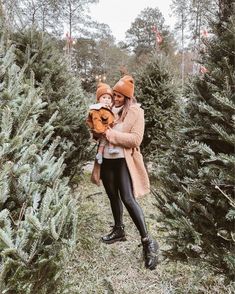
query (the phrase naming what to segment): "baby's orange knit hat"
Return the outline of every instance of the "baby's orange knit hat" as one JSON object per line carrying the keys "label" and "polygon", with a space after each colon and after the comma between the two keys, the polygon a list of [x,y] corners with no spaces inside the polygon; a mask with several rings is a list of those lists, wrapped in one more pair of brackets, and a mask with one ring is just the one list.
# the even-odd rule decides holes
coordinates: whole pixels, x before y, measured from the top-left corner
{"label": "baby's orange knit hat", "polygon": [[108,84],[100,82],[101,83],[98,83],[97,87],[96,96],[97,102],[101,96],[105,94],[107,94],[111,96],[112,97],[113,97],[113,93],[112,89]]}
{"label": "baby's orange knit hat", "polygon": [[129,75],[125,75],[117,82],[113,88],[113,90],[118,92],[123,95],[129,98],[132,98],[134,95],[134,79]]}

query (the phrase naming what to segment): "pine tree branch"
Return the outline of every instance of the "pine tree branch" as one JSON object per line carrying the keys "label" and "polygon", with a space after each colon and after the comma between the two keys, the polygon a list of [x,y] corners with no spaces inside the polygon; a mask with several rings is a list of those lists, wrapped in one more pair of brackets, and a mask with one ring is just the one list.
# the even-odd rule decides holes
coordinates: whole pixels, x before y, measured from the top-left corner
{"label": "pine tree branch", "polygon": [[18,217],[18,222],[17,226],[19,226],[21,221],[23,217],[25,212],[26,206],[27,205],[26,202],[24,202],[20,211],[19,218]]}
{"label": "pine tree branch", "polygon": [[219,190],[222,194],[223,195],[229,200],[231,205],[235,208],[235,201],[232,200],[234,199],[232,199],[225,193],[218,187],[220,186],[215,185],[215,188]]}
{"label": "pine tree branch", "polygon": [[15,226],[19,226],[18,225],[14,220],[10,213],[9,212],[9,216],[12,222]]}
{"label": "pine tree branch", "polygon": [[86,196],[86,198],[92,198],[93,196],[100,195],[103,193],[101,192],[95,192],[97,193],[93,193]]}

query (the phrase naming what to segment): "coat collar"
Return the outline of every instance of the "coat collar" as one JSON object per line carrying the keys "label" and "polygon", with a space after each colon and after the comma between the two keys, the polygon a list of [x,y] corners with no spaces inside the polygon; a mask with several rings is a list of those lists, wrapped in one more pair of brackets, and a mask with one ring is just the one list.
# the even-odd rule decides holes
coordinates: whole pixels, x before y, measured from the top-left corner
{"label": "coat collar", "polygon": [[101,110],[99,109],[104,108],[110,110],[110,108],[104,104],[102,103],[95,103],[97,104],[93,104],[89,106],[89,109],[92,110]]}

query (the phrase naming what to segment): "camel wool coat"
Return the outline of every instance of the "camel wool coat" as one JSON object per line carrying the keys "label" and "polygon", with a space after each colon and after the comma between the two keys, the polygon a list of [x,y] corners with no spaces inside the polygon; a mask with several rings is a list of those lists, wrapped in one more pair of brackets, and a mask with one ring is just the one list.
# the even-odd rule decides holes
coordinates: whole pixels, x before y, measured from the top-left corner
{"label": "camel wool coat", "polygon": [[144,110],[136,103],[131,105],[125,118],[123,122],[123,130],[122,132],[110,129],[106,136],[108,141],[113,144],[120,146],[124,148],[124,153],[127,164],[130,174],[133,186],[133,193],[136,198],[144,195],[150,192],[150,187],[149,178],[144,164],[142,155],[140,151],[140,145],[143,139],[145,122],[144,121]]}

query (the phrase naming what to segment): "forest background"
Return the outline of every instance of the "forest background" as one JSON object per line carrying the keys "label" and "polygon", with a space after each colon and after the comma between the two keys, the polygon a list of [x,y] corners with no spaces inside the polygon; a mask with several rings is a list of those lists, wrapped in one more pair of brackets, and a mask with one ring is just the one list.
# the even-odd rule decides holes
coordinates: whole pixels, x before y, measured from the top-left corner
{"label": "forest background", "polygon": [[[126,39],[117,43],[108,25],[94,21],[89,15],[89,7],[99,2],[95,0],[47,0],[35,1],[1,0],[0,5],[0,171],[0,266],[0,293],[141,293],[146,290],[150,293],[234,293],[235,252],[234,152],[235,66],[234,62],[235,52],[234,0],[172,0],[171,9],[176,22],[173,30],[168,27],[159,8],[146,8],[139,13],[126,31]],[[110,223],[111,216],[104,191],[89,183],[89,172],[84,166],[93,159],[97,145],[91,138],[85,122],[89,104],[94,102],[97,83],[103,81],[112,85],[126,72],[134,76],[136,87],[136,96],[145,111],[146,129],[141,147],[151,180],[151,194],[140,200],[146,214],[150,213],[147,220],[154,237],[159,240],[161,247],[160,263],[156,271],[149,273],[143,268],[138,247],[135,241],[138,237],[128,218],[129,240],[123,244],[107,248],[100,244],[99,237]],[[69,30],[64,33],[64,26]]]}

